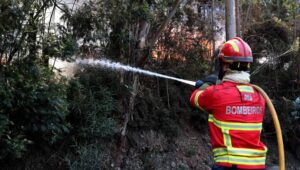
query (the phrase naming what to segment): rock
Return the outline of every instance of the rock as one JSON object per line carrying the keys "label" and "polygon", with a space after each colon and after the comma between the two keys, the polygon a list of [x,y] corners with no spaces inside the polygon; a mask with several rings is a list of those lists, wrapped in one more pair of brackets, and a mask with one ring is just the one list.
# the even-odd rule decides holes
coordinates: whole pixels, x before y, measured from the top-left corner
{"label": "rock", "polygon": [[176,167],[176,163],[172,161],[171,163],[171,167],[175,168]]}

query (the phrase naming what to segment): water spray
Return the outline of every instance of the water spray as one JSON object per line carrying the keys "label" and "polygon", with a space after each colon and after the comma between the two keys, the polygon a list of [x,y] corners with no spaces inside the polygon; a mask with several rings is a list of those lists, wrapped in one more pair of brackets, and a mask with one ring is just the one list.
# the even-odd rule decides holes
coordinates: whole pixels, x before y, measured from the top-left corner
{"label": "water spray", "polygon": [[124,65],[118,62],[113,62],[109,60],[105,59],[96,60],[92,59],[82,59],[84,60],[77,59],[76,62],[77,64],[95,66],[99,66],[103,67],[108,68],[119,71],[122,70],[129,71],[137,73],[144,74],[149,76],[153,76],[163,78],[177,81],[193,86],[195,86],[195,81],[186,80],[169,76],[145,70],[138,68],[133,67],[126,65]]}

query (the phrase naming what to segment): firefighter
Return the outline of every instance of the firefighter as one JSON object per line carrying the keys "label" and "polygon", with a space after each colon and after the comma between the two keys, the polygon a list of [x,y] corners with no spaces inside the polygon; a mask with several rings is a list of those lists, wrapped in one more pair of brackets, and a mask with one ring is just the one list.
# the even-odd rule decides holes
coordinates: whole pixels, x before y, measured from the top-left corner
{"label": "firefighter", "polygon": [[[211,170],[226,170],[249,169],[256,170],[265,169],[265,164],[267,148],[260,140],[263,119],[265,111],[265,101],[262,95],[251,86],[250,81],[250,75],[249,73],[250,65],[253,61],[252,52],[248,44],[240,38],[236,37],[224,43],[221,48],[218,56],[220,63],[219,79],[222,80],[220,84],[209,86],[201,81],[196,82],[196,89],[192,94],[190,98],[191,105],[203,110],[209,114],[208,119],[210,139],[212,146],[214,161],[214,165]],[[203,90],[203,86],[208,87]]]}

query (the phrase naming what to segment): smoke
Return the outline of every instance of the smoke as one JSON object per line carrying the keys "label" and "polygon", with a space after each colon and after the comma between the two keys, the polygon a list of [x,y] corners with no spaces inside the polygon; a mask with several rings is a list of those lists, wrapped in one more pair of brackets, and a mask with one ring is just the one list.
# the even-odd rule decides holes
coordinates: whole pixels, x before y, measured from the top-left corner
{"label": "smoke", "polygon": [[193,81],[186,80],[173,77],[161,74],[138,68],[133,67],[126,65],[124,65],[118,62],[113,62],[109,60],[105,59],[93,60],[95,59],[82,59],[84,60],[77,59],[76,62],[77,64],[82,65],[87,65],[95,67],[99,67],[108,68],[117,71],[121,71],[121,70],[133,72],[150,76],[158,77],[162,78],[169,79],[177,81],[190,85],[195,86],[195,82]]}

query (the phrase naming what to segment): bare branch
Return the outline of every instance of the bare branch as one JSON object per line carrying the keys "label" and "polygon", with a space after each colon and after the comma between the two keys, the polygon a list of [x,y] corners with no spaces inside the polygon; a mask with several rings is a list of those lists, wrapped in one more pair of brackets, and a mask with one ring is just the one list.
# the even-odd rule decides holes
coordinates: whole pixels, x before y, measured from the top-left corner
{"label": "bare branch", "polygon": [[165,28],[169,23],[172,18],[175,14],[179,6],[183,1],[184,3],[184,0],[176,0],[176,1],[173,6],[170,13],[169,13],[167,17],[164,21],[160,26],[157,31],[154,35],[154,37],[149,41],[149,45],[148,45],[150,48],[154,46],[156,42]]}

